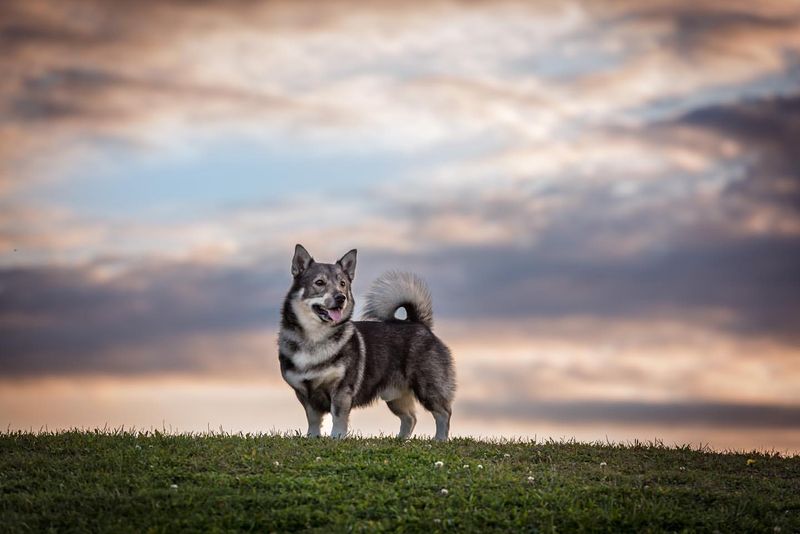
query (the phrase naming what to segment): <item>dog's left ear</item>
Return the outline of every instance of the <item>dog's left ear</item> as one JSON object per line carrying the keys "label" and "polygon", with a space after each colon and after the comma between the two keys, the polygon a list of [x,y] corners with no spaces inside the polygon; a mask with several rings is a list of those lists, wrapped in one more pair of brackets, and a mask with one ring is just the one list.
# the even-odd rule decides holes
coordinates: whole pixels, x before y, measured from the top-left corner
{"label": "dog's left ear", "polygon": [[356,263],[357,249],[353,249],[348,252],[340,259],[337,262],[338,265],[342,267],[342,268],[351,280],[353,280],[355,275]]}

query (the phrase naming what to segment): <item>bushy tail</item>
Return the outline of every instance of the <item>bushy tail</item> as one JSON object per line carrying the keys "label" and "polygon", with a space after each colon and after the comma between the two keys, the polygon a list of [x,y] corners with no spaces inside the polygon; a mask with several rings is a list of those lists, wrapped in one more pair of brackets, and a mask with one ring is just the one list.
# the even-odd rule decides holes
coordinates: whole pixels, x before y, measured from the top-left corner
{"label": "bushy tail", "polygon": [[431,294],[425,282],[418,276],[412,273],[404,272],[388,271],[374,281],[366,297],[363,318],[367,320],[387,321],[395,318],[395,313],[400,307],[405,308],[408,322],[422,323],[430,329],[433,325],[433,315]]}

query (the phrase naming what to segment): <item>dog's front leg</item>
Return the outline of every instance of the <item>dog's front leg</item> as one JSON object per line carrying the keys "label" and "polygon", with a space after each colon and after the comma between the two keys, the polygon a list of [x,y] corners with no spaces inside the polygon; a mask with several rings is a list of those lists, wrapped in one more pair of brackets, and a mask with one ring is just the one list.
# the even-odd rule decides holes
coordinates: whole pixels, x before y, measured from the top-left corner
{"label": "dog's front leg", "polygon": [[342,438],[346,437],[348,430],[349,415],[352,405],[352,388],[348,387],[344,387],[336,391],[332,397],[331,410],[333,423],[332,428],[331,437],[336,438]]}
{"label": "dog's front leg", "polygon": [[321,434],[321,423],[324,414],[313,407],[308,396],[299,390],[295,390],[296,396],[304,408],[307,418],[308,426],[307,437],[319,437]]}
{"label": "dog's front leg", "polygon": [[307,437],[319,437],[321,434],[321,425],[323,414],[315,409],[309,404],[304,405],[308,423],[308,428]]}

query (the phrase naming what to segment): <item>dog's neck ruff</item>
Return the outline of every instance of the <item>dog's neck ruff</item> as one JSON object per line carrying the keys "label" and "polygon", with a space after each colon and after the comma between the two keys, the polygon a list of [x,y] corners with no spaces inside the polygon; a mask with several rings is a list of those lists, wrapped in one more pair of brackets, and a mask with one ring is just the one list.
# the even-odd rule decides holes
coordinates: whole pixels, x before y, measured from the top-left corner
{"label": "dog's neck ruff", "polygon": [[354,326],[350,320],[336,327],[330,329],[328,335],[321,339],[313,338],[309,337],[303,329],[282,327],[279,332],[279,340],[282,344],[285,342],[297,348],[289,348],[288,352],[294,352],[298,350],[313,350],[316,348],[349,339],[353,334],[355,330]]}

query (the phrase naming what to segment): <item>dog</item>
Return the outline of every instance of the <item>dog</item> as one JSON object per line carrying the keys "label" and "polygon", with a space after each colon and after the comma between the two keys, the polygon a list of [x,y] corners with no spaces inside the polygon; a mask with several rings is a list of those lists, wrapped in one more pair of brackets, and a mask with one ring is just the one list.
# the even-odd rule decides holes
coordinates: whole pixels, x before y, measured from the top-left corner
{"label": "dog", "polygon": [[[376,279],[367,295],[362,320],[352,321],[354,306],[352,286],[355,275],[357,250],[351,250],[334,264],[316,262],[304,247],[297,244],[291,264],[292,283],[282,307],[278,342],[280,370],[283,378],[293,389],[306,413],[309,437],[320,437],[322,416],[331,412],[333,421],[331,436],[337,438],[347,437],[350,409],[372,404],[381,398],[400,420],[399,438],[409,438],[416,424],[415,400],[433,414],[436,426],[435,440],[446,441],[449,436],[452,403],[456,386],[453,360],[449,348],[432,332],[433,320],[431,295],[425,283],[412,273],[389,272]],[[394,318],[399,308],[405,308],[406,320]]]}

